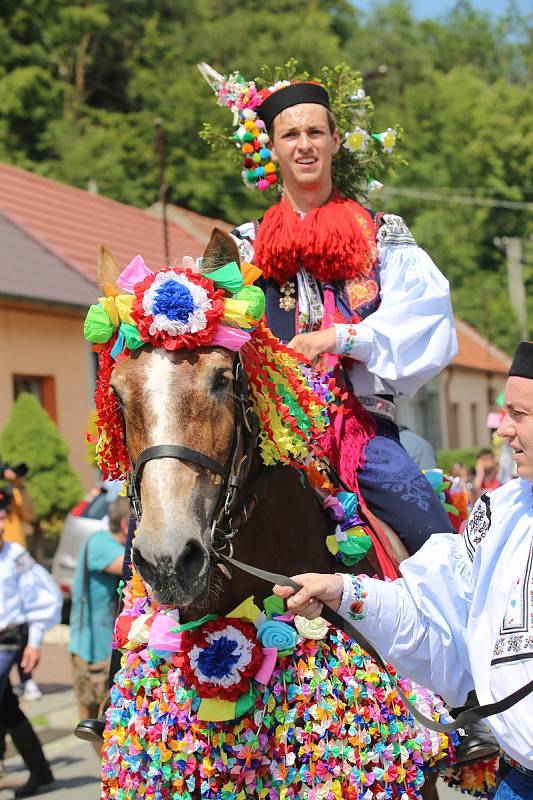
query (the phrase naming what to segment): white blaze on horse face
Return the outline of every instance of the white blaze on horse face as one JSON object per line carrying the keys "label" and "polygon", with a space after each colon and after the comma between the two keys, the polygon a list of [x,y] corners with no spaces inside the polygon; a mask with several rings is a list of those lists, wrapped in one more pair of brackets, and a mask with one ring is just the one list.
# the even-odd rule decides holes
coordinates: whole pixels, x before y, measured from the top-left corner
{"label": "white blaze on horse face", "polygon": [[[143,515],[139,533],[145,558],[153,555],[145,550],[152,550],[155,557],[168,554],[175,558],[189,539],[201,539],[202,527],[193,507],[200,475],[197,467],[180,460],[168,458],[150,460],[144,467],[141,489],[143,506]],[[176,386],[176,376],[177,368],[170,354],[163,349],[156,349],[144,365],[144,397],[149,431],[143,447],[150,447],[158,445],[175,444],[195,447],[186,441],[185,432],[180,424],[180,417],[175,406],[179,400],[179,390]],[[149,533],[150,541],[142,535]]]}
{"label": "white blaze on horse face", "polygon": [[[171,390],[172,376],[176,369],[167,351],[157,348],[144,366],[147,410],[152,425],[146,447],[158,445],[182,443],[176,413],[171,404],[177,402]],[[184,509],[175,493],[176,469],[179,463],[172,459],[156,459],[145,465],[143,495],[151,497],[147,507],[158,507],[159,524],[163,531],[183,531],[185,521],[182,517]]]}
{"label": "white blaze on horse face", "polygon": [[[133,446],[132,457],[137,458],[144,449],[158,445],[181,445],[203,453],[219,463],[225,464],[229,457],[233,438],[234,412],[231,380],[233,356],[225,350],[168,352],[162,349],[144,352],[117,366],[113,382],[125,401],[128,440]],[[142,475],[141,492],[143,512],[134,545],[139,554],[157,570],[162,561],[171,561],[179,573],[187,574],[191,590],[196,576],[201,579],[208,568],[207,543],[212,513],[219,495],[221,477],[193,463],[173,457],[147,461]]]}

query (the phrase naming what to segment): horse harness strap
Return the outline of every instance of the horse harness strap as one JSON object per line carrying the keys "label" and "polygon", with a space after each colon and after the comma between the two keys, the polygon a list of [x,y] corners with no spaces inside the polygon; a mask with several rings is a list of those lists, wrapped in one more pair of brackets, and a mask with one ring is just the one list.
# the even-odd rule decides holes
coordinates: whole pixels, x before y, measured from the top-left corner
{"label": "horse harness strap", "polygon": [[200,452],[181,445],[157,445],[144,449],[138,459],[134,468],[135,480],[138,488],[140,486],[140,482],[144,465],[150,460],[162,458],[174,458],[194,463],[211,471],[221,476],[226,479],[229,473],[229,468],[220,464],[206,455]]}
{"label": "horse harness strap", "polygon": [[[446,723],[437,722],[421,713],[405,694],[399,684],[396,676],[391,674],[386,663],[368,640],[356,627],[330,608],[324,604],[321,616],[336,628],[343,631],[374,659],[385,671],[406,706],[414,718],[425,727],[437,732],[447,733],[493,715],[502,713],[529,695],[533,690],[533,680],[500,700],[489,704],[475,706],[461,711],[453,722]],[[302,588],[297,582],[283,575],[269,572],[226,556],[220,556],[229,564],[271,584],[277,584],[283,586],[288,586],[297,591]]]}

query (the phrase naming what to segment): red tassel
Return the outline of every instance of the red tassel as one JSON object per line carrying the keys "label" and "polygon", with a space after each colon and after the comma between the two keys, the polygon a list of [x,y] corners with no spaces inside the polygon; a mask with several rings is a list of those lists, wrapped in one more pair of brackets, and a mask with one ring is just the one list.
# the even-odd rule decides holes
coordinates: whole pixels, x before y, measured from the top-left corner
{"label": "red tassel", "polygon": [[284,198],[265,213],[254,243],[255,256],[254,261],[263,271],[266,278],[273,278],[281,284],[295,275],[300,264],[321,281],[331,281],[368,276],[376,257],[375,229],[370,214],[354,201],[335,195],[324,206],[314,209],[303,218],[298,215]]}

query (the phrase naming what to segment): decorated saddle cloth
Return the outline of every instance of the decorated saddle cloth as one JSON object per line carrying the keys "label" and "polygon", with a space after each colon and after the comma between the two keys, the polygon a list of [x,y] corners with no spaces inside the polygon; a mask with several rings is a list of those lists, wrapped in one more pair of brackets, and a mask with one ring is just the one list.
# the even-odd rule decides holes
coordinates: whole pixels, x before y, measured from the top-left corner
{"label": "decorated saddle cloth", "polygon": [[[280,598],[266,598],[263,609],[248,600],[227,617],[209,617],[180,626],[175,612],[158,609],[146,596],[140,579],[135,575],[125,591],[125,608],[117,623],[115,644],[123,650],[122,667],[115,679],[104,737],[102,798],[155,798],[239,800],[250,797],[328,799],[418,797],[426,768],[444,761],[454,753],[449,738],[416,725],[384,671],[350,639],[324,622],[286,615]],[[446,715],[441,701],[429,692],[402,679],[400,684],[423,712],[439,720]]]}

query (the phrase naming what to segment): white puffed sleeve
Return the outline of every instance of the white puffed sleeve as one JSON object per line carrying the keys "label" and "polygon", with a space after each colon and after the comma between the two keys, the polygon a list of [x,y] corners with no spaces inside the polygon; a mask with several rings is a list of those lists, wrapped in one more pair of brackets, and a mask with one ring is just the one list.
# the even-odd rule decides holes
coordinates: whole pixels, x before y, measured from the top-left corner
{"label": "white puffed sleeve", "polygon": [[413,395],[417,390],[446,366],[457,352],[457,342],[448,282],[425,251],[418,247],[401,218],[385,214],[384,224],[378,235],[378,253],[380,261],[381,303],[378,309],[356,325],[336,324],[337,343],[336,352],[363,362],[368,371],[381,379],[385,389],[394,394]]}
{"label": "white puffed sleeve", "polygon": [[344,576],[344,593],[339,612],[359,629],[385,658],[402,674],[442,695],[450,705],[459,706],[465,702],[467,694],[474,686],[469,663],[466,631],[472,596],[471,569],[462,538],[455,534],[440,534],[432,536],[416,554],[401,564],[402,578],[389,583],[372,578]]}
{"label": "white puffed sleeve", "polygon": [[[29,626],[28,645],[39,648],[45,631],[60,621],[62,599],[61,592],[48,572],[40,565],[36,564],[29,554],[25,553],[16,560],[19,573],[18,585],[26,620]],[[19,563],[25,558],[26,563]]]}

